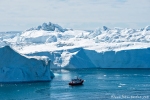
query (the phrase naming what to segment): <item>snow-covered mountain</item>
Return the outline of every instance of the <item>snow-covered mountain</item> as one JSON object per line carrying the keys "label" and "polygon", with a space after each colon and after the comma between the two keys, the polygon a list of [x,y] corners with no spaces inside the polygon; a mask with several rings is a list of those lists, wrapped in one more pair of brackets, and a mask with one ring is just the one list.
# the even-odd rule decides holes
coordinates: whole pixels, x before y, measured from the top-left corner
{"label": "snow-covered mountain", "polygon": [[[5,39],[1,40],[1,46],[8,44],[12,47],[17,51],[23,54],[25,54],[29,56],[47,56],[52,60],[51,67],[56,68],[90,68],[88,67],[97,68],[149,68],[150,66],[149,60],[150,56],[149,47],[150,49],[150,26],[146,26],[146,27],[141,29],[121,28],[114,28],[112,29],[105,26],[101,27],[103,28],[98,28],[92,31],[76,30],[66,30],[62,28],[62,27],[58,25],[60,27],[51,28],[53,25],[58,26],[56,25],[51,23],[49,24],[43,25],[37,28],[33,28],[29,30],[22,32],[22,34],[18,34],[13,38]],[[56,31],[56,28],[58,28],[59,31]],[[63,31],[60,30],[62,29]]]}
{"label": "snow-covered mountain", "polygon": [[36,57],[32,58],[26,57],[22,55],[21,55],[8,46],[7,46],[0,48],[0,82],[23,82],[40,81],[50,81],[54,76],[52,72],[50,70],[50,60],[48,58],[44,57]]}

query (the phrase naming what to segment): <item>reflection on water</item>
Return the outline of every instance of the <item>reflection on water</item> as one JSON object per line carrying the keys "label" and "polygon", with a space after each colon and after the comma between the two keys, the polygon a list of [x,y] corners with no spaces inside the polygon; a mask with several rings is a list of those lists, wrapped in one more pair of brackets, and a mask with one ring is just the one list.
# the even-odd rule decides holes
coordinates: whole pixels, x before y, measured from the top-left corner
{"label": "reflection on water", "polygon": [[[134,100],[149,100],[150,99],[149,95],[150,91],[150,73],[149,75],[150,70],[148,69],[78,69],[74,70],[53,70],[55,77],[51,82],[46,82],[30,83],[10,84],[0,84],[0,99],[3,100],[77,100],[75,99],[80,100],[78,99],[85,100],[96,100],[94,99],[103,100],[116,100],[116,98],[122,96],[126,97],[137,96],[144,96],[147,98],[143,99],[139,98],[135,98]],[[75,76],[79,76],[85,80],[84,84],[80,86],[69,86],[68,84],[72,78],[75,78]],[[134,99],[129,98],[120,98],[123,100],[133,100]]]}

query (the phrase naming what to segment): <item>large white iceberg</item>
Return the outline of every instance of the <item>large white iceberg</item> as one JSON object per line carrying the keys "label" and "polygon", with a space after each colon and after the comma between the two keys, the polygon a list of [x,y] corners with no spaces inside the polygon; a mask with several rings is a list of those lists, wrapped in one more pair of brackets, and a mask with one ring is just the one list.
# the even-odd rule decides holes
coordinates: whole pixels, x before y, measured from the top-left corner
{"label": "large white iceberg", "polygon": [[26,56],[21,55],[15,51],[10,47],[9,46],[5,46],[1,48],[0,49],[0,82],[26,82],[43,81],[51,81],[51,80],[54,76],[52,72],[50,70],[50,60],[45,58],[38,59],[25,57]]}
{"label": "large white iceberg", "polygon": [[[6,38],[3,38],[0,42],[0,46],[5,45],[7,44],[12,46],[15,50],[23,54],[30,56],[46,56],[50,58],[51,60],[51,68],[149,68],[150,64],[149,61],[150,55],[149,51],[150,45],[150,27],[148,26],[142,29],[120,28],[114,28],[112,29],[105,26],[104,26],[93,31],[91,30],[86,31],[82,30],[68,30],[70,29],[63,31],[55,31],[54,32],[53,26],[50,22],[49,25],[43,24],[42,27],[39,27],[35,29],[26,31],[21,34],[19,34],[15,37],[10,39]],[[52,31],[45,30],[42,28],[48,28],[53,29]]]}

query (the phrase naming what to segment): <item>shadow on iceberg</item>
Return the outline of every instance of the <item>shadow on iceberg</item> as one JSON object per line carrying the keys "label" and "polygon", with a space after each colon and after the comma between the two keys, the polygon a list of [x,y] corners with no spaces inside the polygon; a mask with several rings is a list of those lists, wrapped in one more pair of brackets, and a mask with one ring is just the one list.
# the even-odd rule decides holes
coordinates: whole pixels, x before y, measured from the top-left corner
{"label": "shadow on iceberg", "polygon": [[5,47],[0,48],[0,80],[1,84],[3,82],[28,82],[45,81],[51,81],[51,80],[54,76],[54,75],[50,70],[50,61],[48,58],[47,61],[43,59],[29,58],[22,55],[21,55],[14,50],[10,47],[9,46],[5,46]]}

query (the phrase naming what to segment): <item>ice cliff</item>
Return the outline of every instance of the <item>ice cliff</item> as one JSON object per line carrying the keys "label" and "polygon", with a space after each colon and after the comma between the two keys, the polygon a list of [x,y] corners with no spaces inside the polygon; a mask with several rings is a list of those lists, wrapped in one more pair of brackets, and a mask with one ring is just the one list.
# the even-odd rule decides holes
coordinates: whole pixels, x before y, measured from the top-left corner
{"label": "ice cliff", "polygon": [[29,54],[26,55],[32,56],[36,55],[41,56],[47,56],[51,59],[53,63],[51,65],[52,68],[150,68],[150,48],[140,49],[123,50],[115,52],[115,51],[98,52],[94,50],[89,50],[81,48],[74,48],[76,49],[65,50],[50,52],[40,52]]}
{"label": "ice cliff", "polygon": [[9,46],[5,46],[0,48],[0,82],[26,82],[43,81],[50,81],[54,76],[52,72],[50,70],[50,60],[46,58],[42,58],[40,57],[39,59],[24,57],[26,56],[21,55],[14,50]]}

